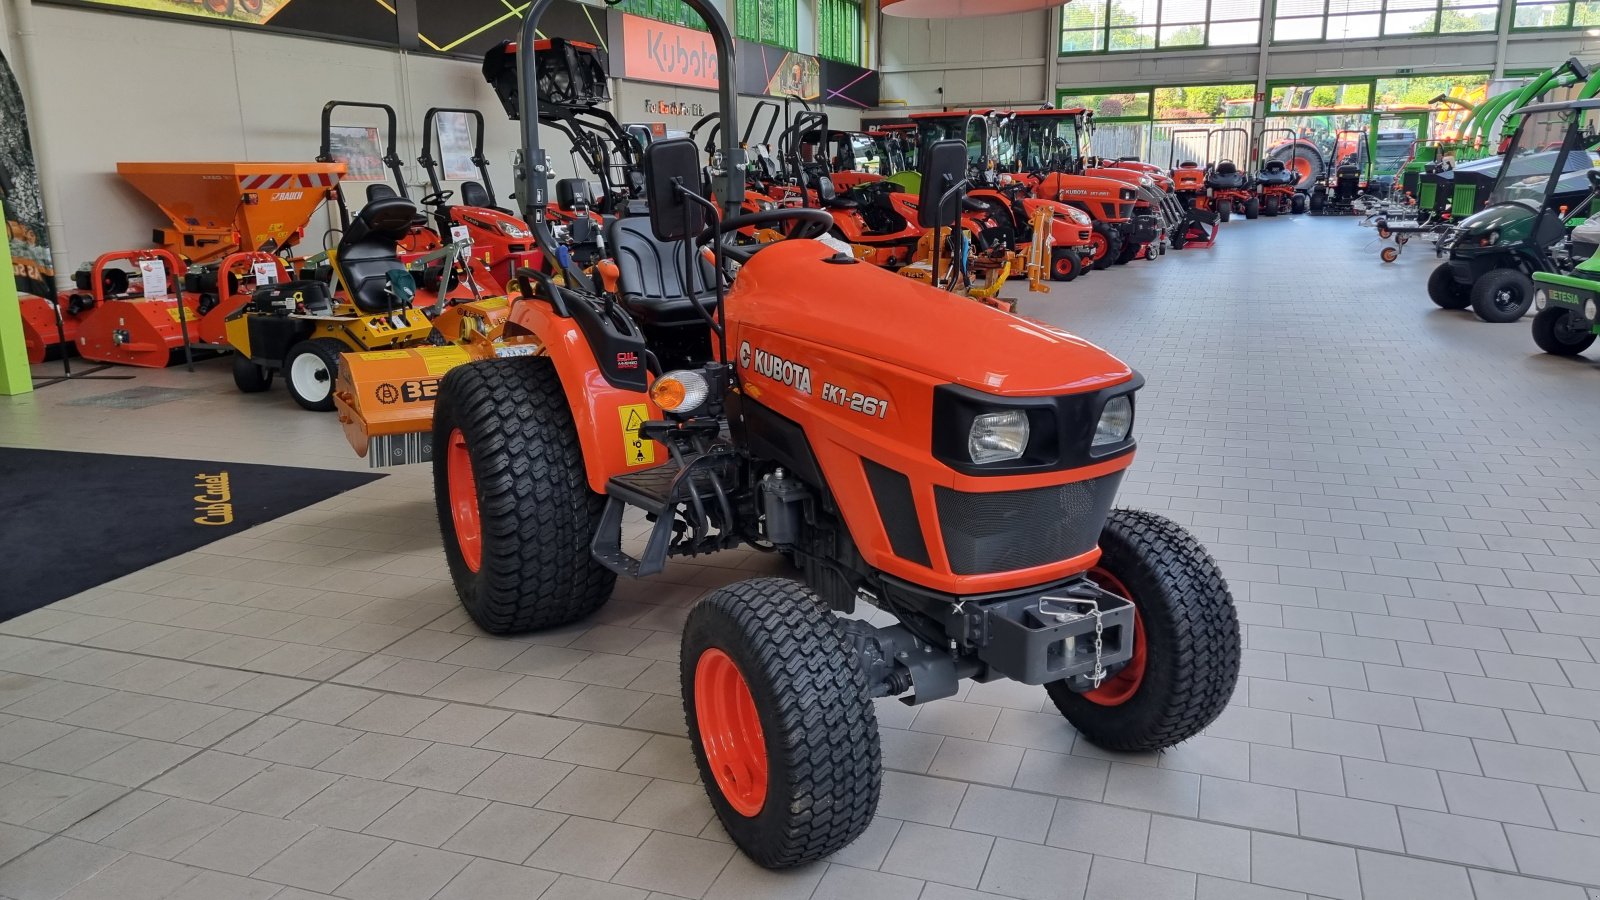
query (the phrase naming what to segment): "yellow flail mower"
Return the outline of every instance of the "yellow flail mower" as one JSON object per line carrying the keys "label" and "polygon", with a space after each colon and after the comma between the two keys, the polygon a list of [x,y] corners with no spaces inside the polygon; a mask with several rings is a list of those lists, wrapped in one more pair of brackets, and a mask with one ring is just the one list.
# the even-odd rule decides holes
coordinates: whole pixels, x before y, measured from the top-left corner
{"label": "yellow flail mower", "polygon": [[1017,300],[998,296],[1012,275],[1025,274],[1031,293],[1049,293],[1046,281],[1049,277],[1051,210],[1042,207],[1033,214],[1032,234],[1045,236],[1043,240],[1034,240],[1014,249],[1001,242],[987,240],[976,222],[964,220],[958,234],[948,227],[930,228],[919,239],[912,262],[898,271],[901,275],[964,295],[1006,312],[1016,313]]}

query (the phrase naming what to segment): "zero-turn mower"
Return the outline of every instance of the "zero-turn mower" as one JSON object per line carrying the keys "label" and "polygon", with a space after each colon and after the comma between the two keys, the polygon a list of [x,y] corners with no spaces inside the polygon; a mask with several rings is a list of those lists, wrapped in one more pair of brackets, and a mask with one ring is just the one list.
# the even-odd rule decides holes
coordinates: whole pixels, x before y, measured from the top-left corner
{"label": "zero-turn mower", "polygon": [[1290,155],[1288,159],[1270,155],[1263,159],[1255,177],[1258,196],[1258,206],[1261,214],[1268,216],[1306,213],[1309,207],[1309,196],[1299,189],[1302,168],[1298,162],[1298,146],[1293,142],[1294,132],[1290,129],[1270,129],[1262,135],[1265,141],[1269,133],[1280,132],[1289,136]]}
{"label": "zero-turn mower", "polygon": [[[541,279],[506,324],[539,338],[547,354],[466,363],[443,377],[435,410],[433,479],[448,568],[466,611],[480,628],[503,635],[578,622],[607,602],[618,577],[652,576],[674,559],[748,545],[789,559],[797,575],[749,579],[714,591],[689,610],[678,657],[690,745],[711,804],[733,842],[757,864],[779,869],[823,858],[854,841],[874,818],[883,775],[874,698],[900,697],[913,705],[956,695],[964,678],[1040,684],[1081,738],[1112,751],[1157,751],[1196,735],[1226,707],[1241,663],[1239,626],[1229,589],[1211,556],[1174,521],[1112,505],[1132,456],[1138,374],[1105,351],[1066,332],[932,289],[806,239],[836,227],[825,210],[786,208],[740,215],[742,152],[724,130],[724,210],[698,195],[700,153],[690,140],[655,141],[646,151],[647,227],[638,234],[650,280],[707,267],[711,291],[668,300],[597,293],[573,270],[565,286]],[[517,192],[540,246],[548,251],[534,59],[522,61],[524,161]],[[967,154],[961,141],[925,146],[921,210],[950,201],[941,221],[953,221]],[[684,0],[704,18],[717,51],[722,121],[737,122],[733,36],[712,0]],[[790,240],[736,247],[722,237],[746,226],[782,225]],[[623,521],[632,509],[651,521],[642,544],[624,544]],[[889,613],[892,625],[839,617],[861,602]],[[525,47],[553,0],[532,0],[523,22]]]}

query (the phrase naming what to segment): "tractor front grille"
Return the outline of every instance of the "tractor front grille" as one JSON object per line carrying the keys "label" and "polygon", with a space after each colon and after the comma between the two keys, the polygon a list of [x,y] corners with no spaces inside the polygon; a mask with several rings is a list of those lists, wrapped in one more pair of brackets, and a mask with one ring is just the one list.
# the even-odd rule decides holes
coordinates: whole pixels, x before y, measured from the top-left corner
{"label": "tractor front grille", "polygon": [[935,485],[935,497],[943,541],[952,572],[959,575],[990,574],[1045,565],[1075,557],[1094,548],[1123,474],[1119,471],[1098,478],[1026,490],[970,493]]}

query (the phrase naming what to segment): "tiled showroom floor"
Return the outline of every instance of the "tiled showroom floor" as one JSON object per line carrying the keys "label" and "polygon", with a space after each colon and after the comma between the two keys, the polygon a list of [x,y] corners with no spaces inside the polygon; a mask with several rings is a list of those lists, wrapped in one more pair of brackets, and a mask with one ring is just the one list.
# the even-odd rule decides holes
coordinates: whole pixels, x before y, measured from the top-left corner
{"label": "tiled showroom floor", "polygon": [[[1137,431],[1143,442],[1122,499],[1187,523],[1222,562],[1245,623],[1245,674],[1233,706],[1202,736],[1164,755],[1114,756],[1078,741],[1037,690],[1000,682],[916,709],[879,704],[887,769],[878,821],[861,840],[828,862],[776,875],[756,869],[728,844],[696,782],[677,691],[677,633],[688,605],[709,588],[771,569],[768,556],[732,552],[627,584],[592,622],[510,640],[485,637],[468,624],[445,577],[426,470],[409,470],[0,626],[0,897],[16,900],[107,898],[436,900],[681,898],[1281,900],[1288,898],[1600,900],[1600,457],[1600,365],[1539,355],[1524,324],[1493,326],[1431,306],[1422,291],[1433,257],[1413,244],[1398,265],[1381,265],[1372,233],[1349,220],[1298,219],[1231,224],[1215,249],[1117,269],[1024,301],[1024,309],[1106,345],[1147,375]],[[282,391],[240,396],[220,360],[196,372],[139,372],[137,381],[66,384],[0,403],[0,444],[356,469],[332,418],[298,411]],[[134,385],[183,389],[177,400],[137,411],[67,403]]]}

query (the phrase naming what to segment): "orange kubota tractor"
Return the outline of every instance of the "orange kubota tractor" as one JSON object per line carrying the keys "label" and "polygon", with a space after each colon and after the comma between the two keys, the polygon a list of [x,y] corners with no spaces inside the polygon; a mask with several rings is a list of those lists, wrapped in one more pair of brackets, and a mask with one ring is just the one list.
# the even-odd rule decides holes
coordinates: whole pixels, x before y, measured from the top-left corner
{"label": "orange kubota tractor", "polygon": [[[509,285],[519,268],[541,268],[543,258],[533,248],[531,232],[523,221],[509,210],[498,205],[484,152],[485,125],[482,113],[475,109],[434,107],[424,113],[422,152],[417,161],[429,177],[430,193],[419,199],[419,205],[431,211],[438,235],[471,244],[471,254],[487,266],[499,285]],[[461,180],[461,203],[449,203],[455,193],[444,186],[449,153],[441,129],[453,124],[465,126],[472,139],[471,155],[467,160],[477,173],[477,178]],[[441,158],[435,159],[433,151],[436,138],[440,142]]]}
{"label": "orange kubota tractor", "polygon": [[[538,337],[546,355],[476,361],[451,370],[438,386],[432,462],[436,505],[449,572],[466,611],[480,628],[499,634],[553,628],[581,620],[606,603],[618,577],[651,577],[672,560],[743,546],[779,553],[794,563],[793,576],[746,579],[712,592],[688,610],[678,656],[688,735],[704,789],[731,840],[757,864],[778,869],[827,857],[866,831],[878,804],[883,770],[874,697],[916,704],[956,695],[964,678],[1040,684],[1080,738],[1113,751],[1158,751],[1195,735],[1222,712],[1235,690],[1242,649],[1232,597],[1212,558],[1180,525],[1154,514],[1111,507],[1133,455],[1138,374],[1106,351],[1057,328],[994,310],[871,266],[809,238],[836,227],[826,210],[790,207],[740,215],[741,151],[724,130],[724,209],[699,196],[701,154],[690,140],[657,140],[645,152],[648,226],[628,239],[652,252],[638,274],[646,284],[691,271],[710,288],[667,300],[646,296],[625,276],[614,292],[568,270],[566,286],[540,280],[513,310],[506,330]],[[540,246],[549,250],[533,59],[522,60],[524,159],[517,192]],[[946,206],[938,221],[955,221],[967,162],[962,142],[939,142],[925,149],[919,209]],[[737,121],[734,40],[714,0],[684,0],[704,18],[717,52],[723,122]],[[779,225],[788,239],[744,247],[724,239],[742,228]],[[531,0],[522,24],[526,46],[554,0]],[[883,611],[878,624],[838,616],[861,602]],[[643,540],[623,539],[630,511],[650,522]]]}

